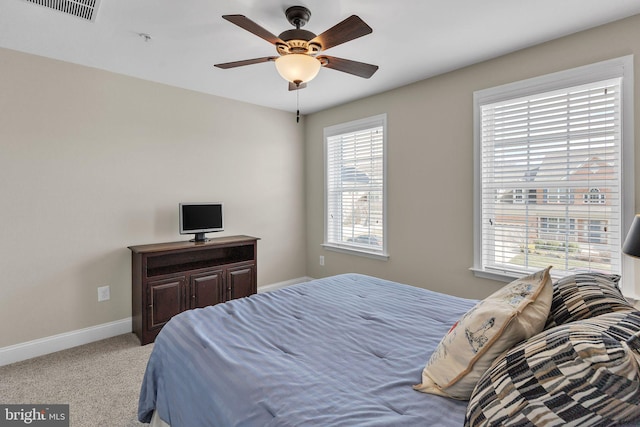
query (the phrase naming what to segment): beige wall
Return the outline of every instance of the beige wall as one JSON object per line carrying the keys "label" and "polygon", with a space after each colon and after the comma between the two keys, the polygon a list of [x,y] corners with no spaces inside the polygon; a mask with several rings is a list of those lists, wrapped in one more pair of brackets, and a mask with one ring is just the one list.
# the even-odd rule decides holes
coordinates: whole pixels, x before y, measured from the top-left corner
{"label": "beige wall", "polygon": [[[258,286],[276,283],[305,276],[305,227],[303,185],[303,124],[297,125],[292,114],[192,92],[49,59],[0,49],[0,264],[0,348],[126,318],[131,315],[130,245],[189,239],[178,234],[178,203],[182,201],[224,201],[227,228],[222,235],[247,234],[262,238],[258,244]],[[97,286],[111,286],[111,301],[97,303]]]}
{"label": "beige wall", "polygon": [[[473,201],[472,91],[634,53],[636,81],[640,82],[640,16],[551,42],[346,105],[311,115],[298,126],[289,114],[30,55],[0,49],[0,208],[1,215],[0,252],[0,348],[130,317],[130,245],[187,239],[177,234],[177,205],[179,201],[224,200],[227,218],[225,235],[246,234],[261,237],[258,252],[258,285],[266,285],[305,276],[321,277],[344,272],[361,272],[457,295],[477,298],[485,296],[502,284],[472,276]],[[382,113],[388,113],[389,262],[325,251],[321,247],[323,231],[323,127]],[[111,301],[97,303],[97,286],[111,285]],[[635,127],[640,133],[639,106],[635,107]],[[325,255],[325,267],[319,267],[318,256]],[[636,165],[640,165],[640,147],[636,147]]]}
{"label": "beige wall", "polygon": [[[502,283],[476,278],[469,270],[473,263],[473,91],[630,54],[636,54],[634,66],[636,86],[635,130],[640,133],[640,108],[638,104],[640,83],[640,15],[631,18],[504,56],[379,95],[307,116],[306,141],[307,238],[308,276],[320,277],[351,271],[360,272],[466,297],[481,298],[498,288]],[[327,251],[320,247],[323,237],[323,148],[322,131],[324,127],[387,112],[388,116],[388,243],[390,258],[387,262]],[[636,141],[636,165],[640,166],[640,148]],[[320,255],[325,255],[325,266],[321,267],[318,261]],[[640,185],[636,183],[636,192],[640,191]]]}

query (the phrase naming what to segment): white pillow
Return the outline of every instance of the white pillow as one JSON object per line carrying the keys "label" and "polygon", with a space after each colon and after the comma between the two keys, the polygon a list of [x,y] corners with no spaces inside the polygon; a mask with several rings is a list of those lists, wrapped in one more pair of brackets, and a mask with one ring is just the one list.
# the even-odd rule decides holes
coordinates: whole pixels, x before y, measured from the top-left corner
{"label": "white pillow", "polygon": [[549,268],[512,282],[480,302],[455,323],[437,347],[422,372],[422,383],[413,387],[419,391],[464,400],[469,399],[476,384],[482,375],[496,358],[519,342],[543,331],[550,309],[553,291]]}

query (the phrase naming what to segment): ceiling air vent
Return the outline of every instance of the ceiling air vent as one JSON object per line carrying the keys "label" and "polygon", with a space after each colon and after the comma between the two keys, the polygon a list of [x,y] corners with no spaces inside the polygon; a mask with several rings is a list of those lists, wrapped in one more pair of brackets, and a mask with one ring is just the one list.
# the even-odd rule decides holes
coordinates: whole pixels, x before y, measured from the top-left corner
{"label": "ceiling air vent", "polygon": [[95,16],[100,0],[25,0],[25,1],[43,6],[74,16],[90,21],[95,21]]}

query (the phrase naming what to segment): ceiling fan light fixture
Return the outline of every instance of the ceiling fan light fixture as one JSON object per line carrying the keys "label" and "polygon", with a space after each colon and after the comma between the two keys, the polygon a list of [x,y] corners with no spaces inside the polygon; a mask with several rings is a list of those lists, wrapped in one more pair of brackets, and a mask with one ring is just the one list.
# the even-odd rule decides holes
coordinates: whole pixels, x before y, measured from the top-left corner
{"label": "ceiling fan light fixture", "polygon": [[321,67],[321,62],[314,57],[304,54],[289,54],[278,57],[275,61],[276,68],[278,72],[284,79],[297,85],[308,82],[316,77]]}
{"label": "ceiling fan light fixture", "polygon": [[226,69],[261,63],[274,61],[278,72],[283,78],[289,82],[289,91],[295,91],[301,89],[318,74],[320,68],[324,67],[368,79],[378,70],[378,66],[351,60],[324,55],[315,56],[326,50],[371,33],[373,30],[358,16],[352,15],[317,36],[312,32],[301,29],[307,22],[312,14],[305,6],[292,6],[286,10],[285,15],[287,19],[295,28],[282,32],[278,37],[243,15],[223,15],[222,18],[255,35],[274,45],[279,56],[268,56],[238,61],[216,64],[217,68]]}

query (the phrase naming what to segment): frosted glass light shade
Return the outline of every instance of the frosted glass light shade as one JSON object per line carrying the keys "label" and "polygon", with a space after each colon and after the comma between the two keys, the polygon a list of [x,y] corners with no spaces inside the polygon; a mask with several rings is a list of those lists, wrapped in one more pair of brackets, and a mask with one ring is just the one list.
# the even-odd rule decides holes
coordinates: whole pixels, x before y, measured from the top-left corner
{"label": "frosted glass light shade", "polygon": [[320,61],[313,57],[305,54],[287,54],[276,59],[275,64],[278,72],[285,80],[297,84],[310,81],[317,76],[321,66]]}

